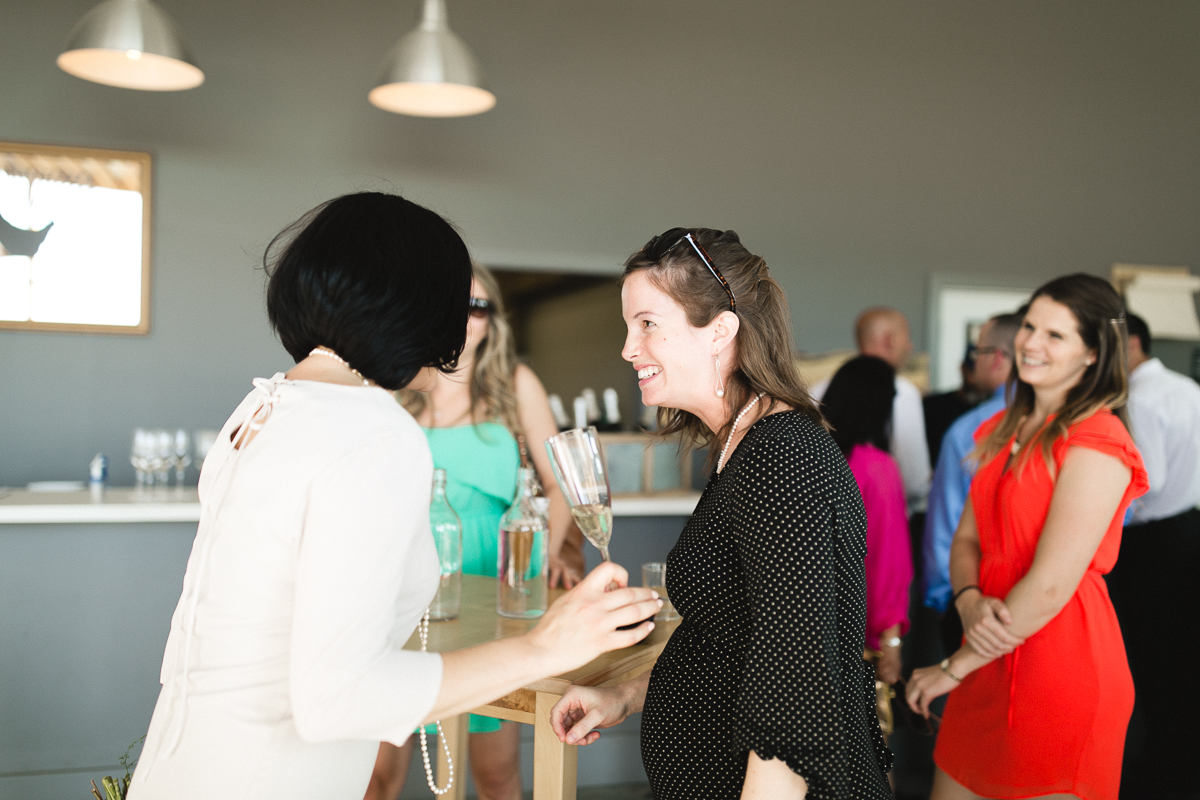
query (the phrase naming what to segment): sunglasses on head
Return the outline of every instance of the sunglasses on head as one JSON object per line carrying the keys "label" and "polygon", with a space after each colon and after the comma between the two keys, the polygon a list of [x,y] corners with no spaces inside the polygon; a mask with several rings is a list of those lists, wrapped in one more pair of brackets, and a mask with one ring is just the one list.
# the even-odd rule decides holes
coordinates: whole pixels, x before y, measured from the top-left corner
{"label": "sunglasses on head", "polygon": [[736,313],[736,303],[734,294],[728,282],[717,268],[711,258],[690,232],[683,228],[673,228],[651,239],[641,250],[646,256],[655,262],[659,262],[677,246],[682,242],[686,241],[727,293],[730,305],[730,310]]}
{"label": "sunglasses on head", "polygon": [[469,312],[471,316],[481,319],[490,316],[495,310],[495,306],[490,300],[476,297],[471,297],[469,301]]}

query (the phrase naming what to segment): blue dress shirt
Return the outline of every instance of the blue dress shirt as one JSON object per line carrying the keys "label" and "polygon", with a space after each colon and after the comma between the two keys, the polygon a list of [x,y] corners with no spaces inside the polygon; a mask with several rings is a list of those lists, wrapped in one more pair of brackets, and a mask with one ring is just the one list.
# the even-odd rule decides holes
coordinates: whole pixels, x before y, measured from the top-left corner
{"label": "blue dress shirt", "polygon": [[966,459],[975,446],[974,433],[982,423],[1006,407],[1005,385],[1000,385],[990,399],[958,418],[945,434],[932,480],[923,537],[923,579],[924,605],[944,613],[953,595],[949,572],[949,564],[951,543],[968,497],[973,471]]}

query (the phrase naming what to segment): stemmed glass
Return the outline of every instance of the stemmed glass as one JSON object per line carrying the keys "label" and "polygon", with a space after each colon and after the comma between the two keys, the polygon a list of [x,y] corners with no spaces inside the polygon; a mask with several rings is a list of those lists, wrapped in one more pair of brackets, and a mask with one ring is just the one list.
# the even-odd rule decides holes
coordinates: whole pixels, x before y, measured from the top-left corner
{"label": "stemmed glass", "polygon": [[169,482],[169,473],[173,457],[173,443],[171,434],[167,430],[157,429],[152,432],[153,444],[152,469],[155,476],[155,482],[161,487],[165,488]]}
{"label": "stemmed glass", "polygon": [[547,439],[546,446],[556,480],[571,510],[573,517],[588,540],[599,549],[604,561],[610,561],[609,552],[613,520],[606,467],[596,428],[588,427],[569,430]]}
{"label": "stemmed glass", "polygon": [[183,429],[179,429],[174,432],[173,443],[173,455],[171,460],[174,467],[177,488],[182,489],[184,485],[186,470],[192,461],[190,454],[189,456],[190,444],[188,432]]}
{"label": "stemmed glass", "polygon": [[150,470],[153,445],[151,439],[151,434],[147,429],[137,428],[134,433],[131,455],[131,462],[136,472],[136,485],[139,490],[146,486],[148,476],[152,476]]}

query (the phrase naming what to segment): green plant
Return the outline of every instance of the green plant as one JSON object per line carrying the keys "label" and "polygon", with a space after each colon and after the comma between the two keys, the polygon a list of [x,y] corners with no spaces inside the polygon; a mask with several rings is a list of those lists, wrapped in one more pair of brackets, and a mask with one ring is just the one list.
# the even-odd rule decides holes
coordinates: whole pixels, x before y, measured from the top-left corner
{"label": "green plant", "polygon": [[131,781],[133,771],[136,766],[138,759],[134,757],[131,761],[130,755],[134,748],[144,741],[145,734],[133,742],[119,759],[119,764],[124,770],[124,775],[119,780],[109,776],[102,777],[101,784],[105,793],[102,795],[94,780],[91,781],[91,794],[98,800],[125,800],[126,795]]}

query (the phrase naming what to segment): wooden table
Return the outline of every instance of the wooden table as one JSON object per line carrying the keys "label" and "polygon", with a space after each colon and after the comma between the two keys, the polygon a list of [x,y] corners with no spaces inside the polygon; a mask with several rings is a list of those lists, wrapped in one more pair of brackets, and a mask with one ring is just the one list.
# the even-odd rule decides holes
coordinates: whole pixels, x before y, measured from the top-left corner
{"label": "wooden table", "polygon": [[[638,676],[651,669],[678,621],[658,622],[651,636],[638,645],[604,654],[585,666],[562,675],[537,681],[475,710],[474,714],[534,725],[534,800],[576,800],[577,747],[561,743],[550,727],[550,710],[570,685],[609,687]],[[538,621],[501,618],[496,612],[496,579],[464,574],[461,612],[458,620],[430,623],[428,649],[433,652],[447,652],[525,633]],[[441,722],[456,768],[454,787],[443,797],[447,800],[460,800],[465,797],[467,757],[468,715],[462,715]],[[446,772],[445,754],[438,743],[438,785],[444,785]],[[420,649],[419,640],[415,632],[406,645],[407,649]],[[560,589],[551,592],[551,602],[563,593]]]}

